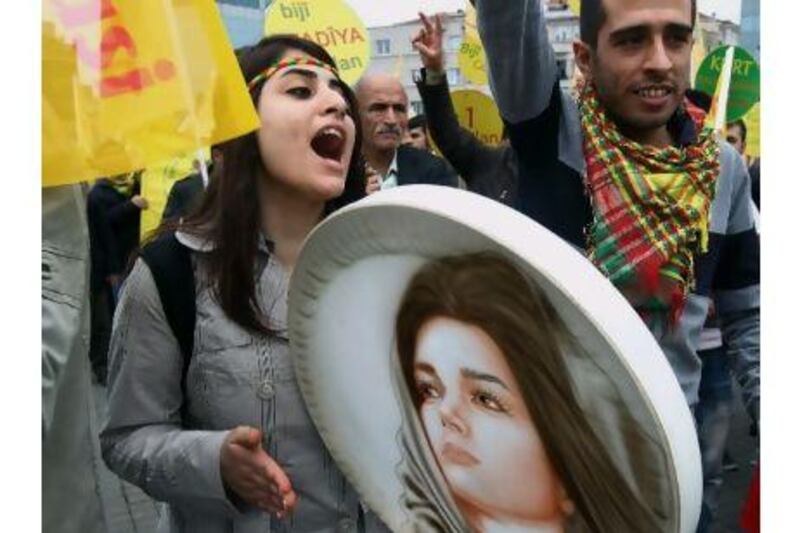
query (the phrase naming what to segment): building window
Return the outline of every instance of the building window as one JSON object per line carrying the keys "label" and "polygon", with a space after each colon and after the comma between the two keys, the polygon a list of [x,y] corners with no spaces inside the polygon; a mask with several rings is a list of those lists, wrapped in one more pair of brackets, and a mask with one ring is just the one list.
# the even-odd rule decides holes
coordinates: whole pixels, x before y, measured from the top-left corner
{"label": "building window", "polygon": [[391,52],[391,39],[379,39],[375,41],[375,45],[376,55],[389,55]]}
{"label": "building window", "polygon": [[448,84],[451,86],[460,85],[460,72],[458,68],[448,68],[446,73],[447,75]]}
{"label": "building window", "polygon": [[558,77],[559,80],[564,80],[568,79],[567,72],[567,59],[557,59],[556,63],[557,67]]}
{"label": "building window", "polygon": [[452,51],[457,50],[461,47],[462,37],[459,35],[452,35],[448,37],[447,42],[446,49]]}

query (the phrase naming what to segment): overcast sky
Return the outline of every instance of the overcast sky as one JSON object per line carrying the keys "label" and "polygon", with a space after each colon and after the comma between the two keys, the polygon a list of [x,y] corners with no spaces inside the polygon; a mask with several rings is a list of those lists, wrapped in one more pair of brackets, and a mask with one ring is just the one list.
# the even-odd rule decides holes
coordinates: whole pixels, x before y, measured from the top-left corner
{"label": "overcast sky", "polygon": [[[445,11],[454,11],[465,6],[468,0],[398,0],[387,2],[372,0],[346,0],[359,14],[367,26],[373,26],[389,24],[400,21],[408,20],[416,17],[417,12],[421,10],[426,13]],[[716,13],[718,18],[732,20],[738,23],[740,18],[741,0],[698,0],[700,11],[704,13]]]}

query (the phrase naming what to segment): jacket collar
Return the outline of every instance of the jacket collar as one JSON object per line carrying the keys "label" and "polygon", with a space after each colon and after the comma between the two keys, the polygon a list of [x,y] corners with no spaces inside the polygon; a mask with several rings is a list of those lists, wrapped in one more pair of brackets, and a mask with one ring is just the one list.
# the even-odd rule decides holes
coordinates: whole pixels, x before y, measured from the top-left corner
{"label": "jacket collar", "polygon": [[[212,240],[200,233],[188,232],[180,229],[175,232],[176,239],[182,244],[194,252],[204,253],[208,253],[214,250],[216,246]],[[274,243],[265,237],[263,233],[259,233],[258,251],[270,255],[274,247]]]}

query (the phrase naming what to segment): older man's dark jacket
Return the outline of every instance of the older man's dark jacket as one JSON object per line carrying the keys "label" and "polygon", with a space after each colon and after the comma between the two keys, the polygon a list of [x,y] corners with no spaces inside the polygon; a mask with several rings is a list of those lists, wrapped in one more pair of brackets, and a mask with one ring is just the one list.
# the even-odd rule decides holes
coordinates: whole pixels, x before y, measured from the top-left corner
{"label": "older man's dark jacket", "polygon": [[427,184],[458,187],[458,177],[450,166],[442,159],[426,151],[408,146],[400,146],[397,151],[398,185]]}

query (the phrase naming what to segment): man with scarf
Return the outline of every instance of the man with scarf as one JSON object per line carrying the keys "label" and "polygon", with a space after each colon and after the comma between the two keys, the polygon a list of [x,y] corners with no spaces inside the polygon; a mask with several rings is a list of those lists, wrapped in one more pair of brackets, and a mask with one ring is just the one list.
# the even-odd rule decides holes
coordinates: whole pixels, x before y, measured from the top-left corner
{"label": "man with scarf", "polygon": [[584,78],[576,99],[560,88],[557,64],[548,37],[540,0],[477,0],[478,26],[488,59],[492,88],[519,159],[519,187],[512,205],[585,252],[639,312],[668,358],[690,406],[696,405],[701,366],[697,353],[700,332],[713,296],[724,337],[748,412],[758,421],[760,376],[759,245],[749,205],[749,179],[745,165],[735,150],[704,126],[704,113],[687,99],[696,0],[583,0],[580,15],[580,39],[574,43],[575,60]]}

